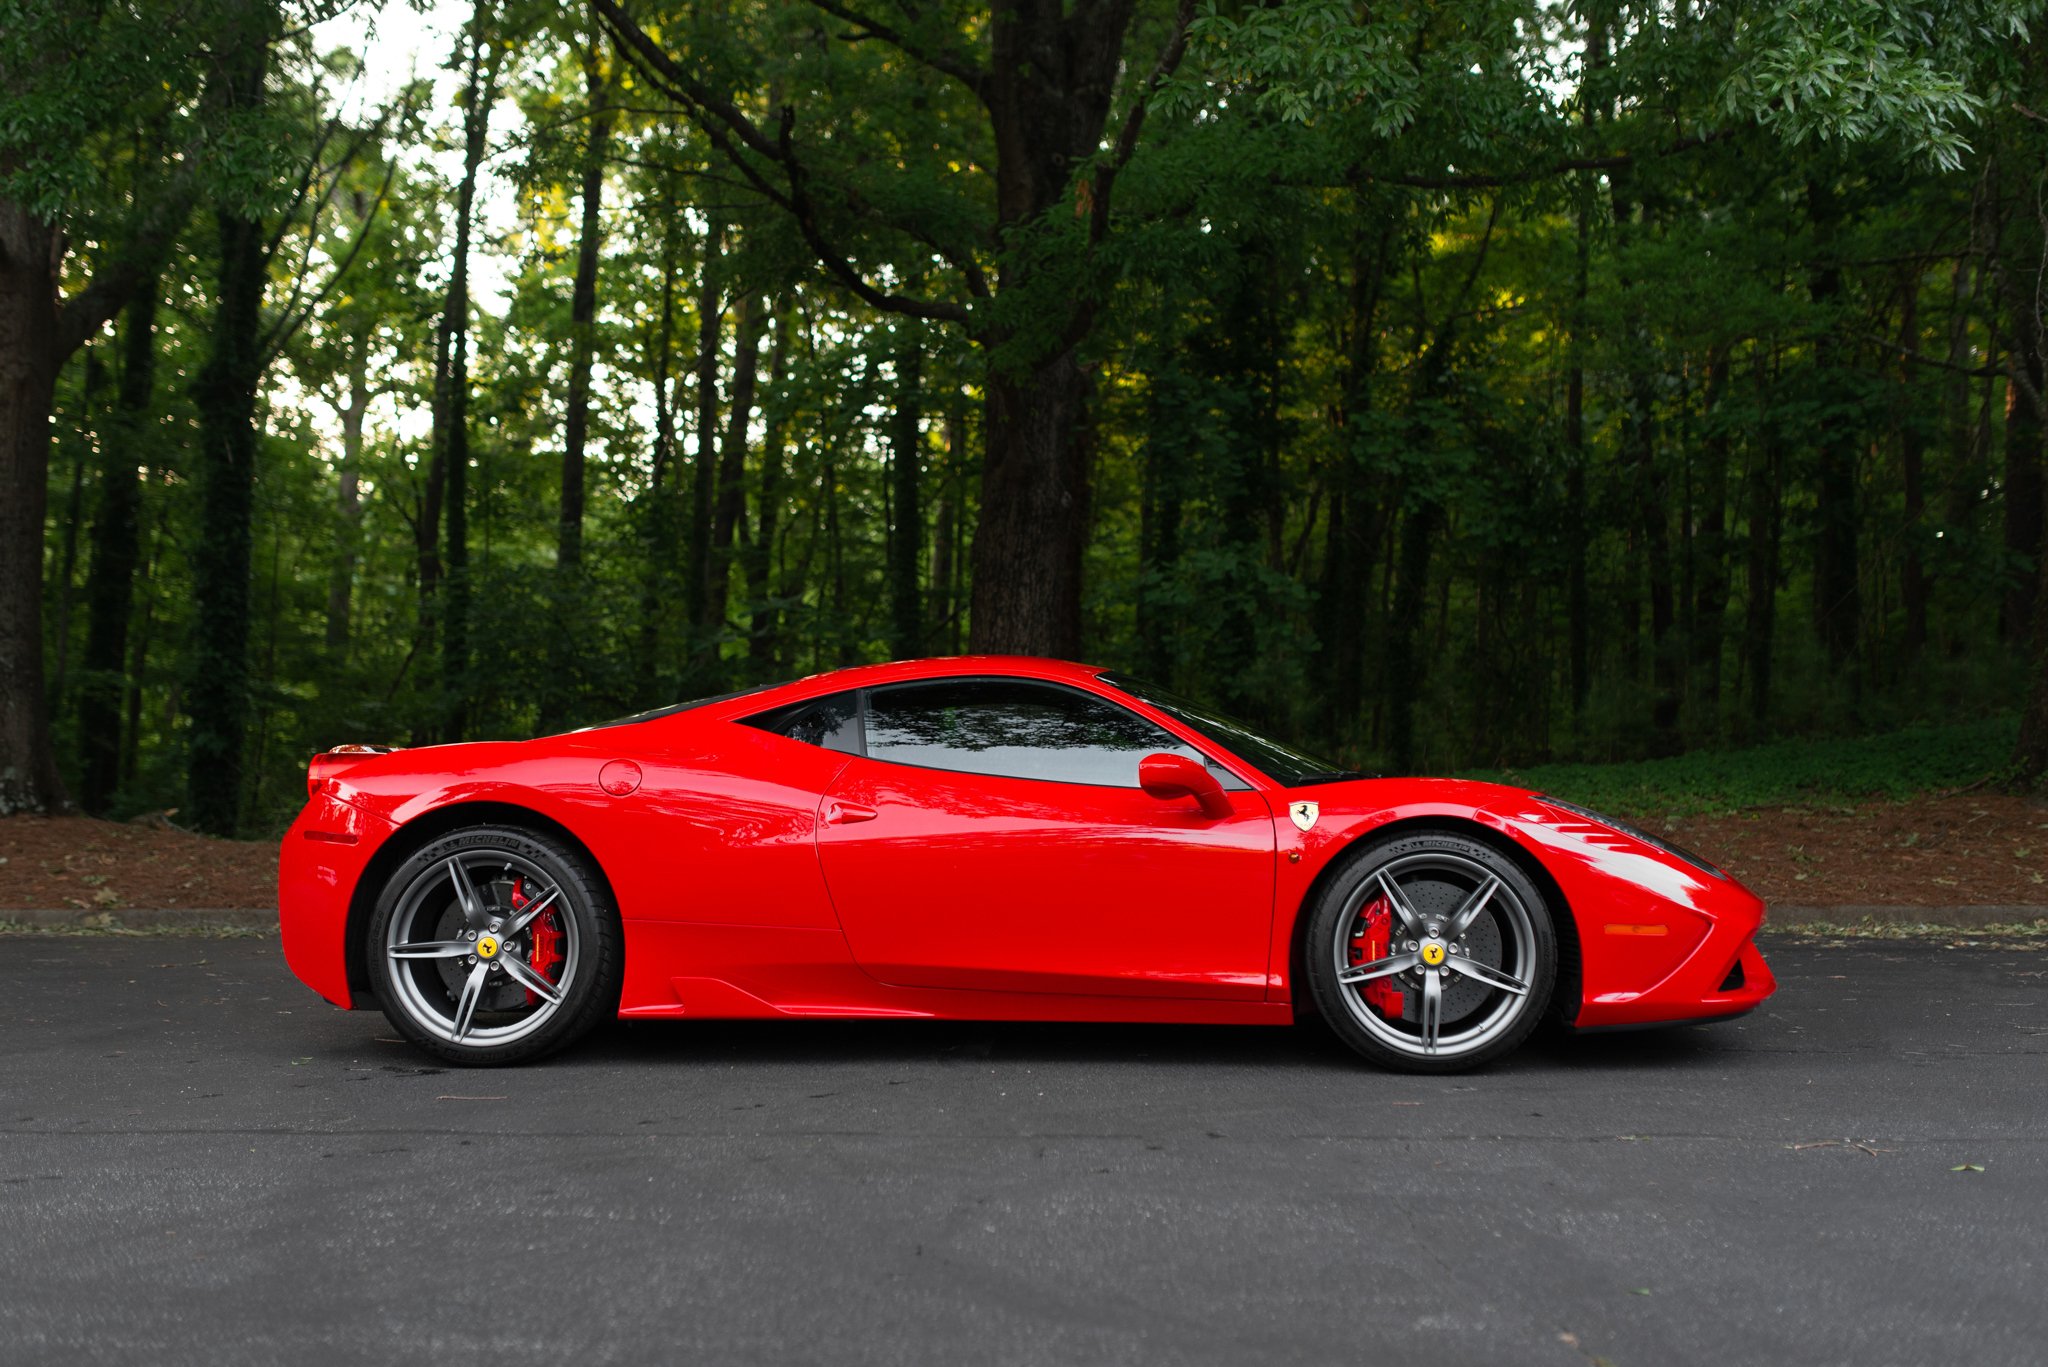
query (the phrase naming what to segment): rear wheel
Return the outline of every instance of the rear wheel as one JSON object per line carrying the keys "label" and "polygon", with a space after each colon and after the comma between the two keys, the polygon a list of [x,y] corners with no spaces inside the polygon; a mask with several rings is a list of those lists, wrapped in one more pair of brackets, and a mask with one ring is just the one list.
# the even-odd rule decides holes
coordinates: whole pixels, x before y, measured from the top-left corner
{"label": "rear wheel", "polygon": [[1555,936],[1549,909],[1534,886],[1512,861],[1481,841],[1447,832],[1430,831],[1395,836],[1360,849],[1318,898],[1307,929],[1305,968],[1317,1010],[1347,1044],[1372,1061],[1401,1071],[1437,1073],[1471,1068],[1498,1057],[1520,1044],[1544,1015],[1556,978]]}
{"label": "rear wheel", "polygon": [[427,844],[391,874],[369,924],[364,951],[384,1014],[406,1039],[442,1059],[469,1065],[506,1064],[536,1057],[570,1042],[616,1009],[622,960],[620,923],[602,881],[578,852],[548,837],[513,827],[483,826],[455,831]]}

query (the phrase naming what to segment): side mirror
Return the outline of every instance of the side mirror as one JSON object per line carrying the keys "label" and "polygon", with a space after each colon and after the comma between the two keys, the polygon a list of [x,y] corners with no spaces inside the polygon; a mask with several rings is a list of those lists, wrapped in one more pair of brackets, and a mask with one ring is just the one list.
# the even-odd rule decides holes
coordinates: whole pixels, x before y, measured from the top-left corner
{"label": "side mirror", "polygon": [[1214,820],[1232,815],[1233,806],[1215,775],[1202,763],[1182,755],[1156,752],[1139,761],[1139,784],[1147,794],[1162,801],[1171,801],[1191,797],[1198,802],[1204,814]]}

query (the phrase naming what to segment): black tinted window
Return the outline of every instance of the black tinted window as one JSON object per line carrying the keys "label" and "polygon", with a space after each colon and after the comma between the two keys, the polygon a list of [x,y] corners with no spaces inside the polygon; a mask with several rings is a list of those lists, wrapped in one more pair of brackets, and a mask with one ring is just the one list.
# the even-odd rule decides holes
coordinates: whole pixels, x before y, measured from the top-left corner
{"label": "black tinted window", "polygon": [[857,754],[860,748],[858,692],[849,691],[794,704],[745,719],[745,724],[823,748]]}
{"label": "black tinted window", "polygon": [[1260,733],[1248,725],[1158,687],[1121,675],[1106,673],[1098,676],[1102,681],[1148,703],[1262,770],[1288,787],[1365,777],[1357,771],[1347,770]]}
{"label": "black tinted window", "polygon": [[869,694],[865,749],[870,758],[939,769],[1082,784],[1136,788],[1138,761],[1147,754],[1168,752],[1203,758],[1175,737],[1127,710],[1079,691],[1024,681],[990,680],[952,680],[881,688]]}

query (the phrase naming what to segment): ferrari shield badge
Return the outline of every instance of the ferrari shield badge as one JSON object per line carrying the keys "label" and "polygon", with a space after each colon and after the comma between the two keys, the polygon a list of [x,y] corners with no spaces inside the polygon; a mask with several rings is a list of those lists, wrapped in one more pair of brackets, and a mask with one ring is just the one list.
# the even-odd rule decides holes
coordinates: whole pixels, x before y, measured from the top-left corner
{"label": "ferrari shield badge", "polygon": [[1297,801],[1290,805],[1290,816],[1294,824],[1301,830],[1305,832],[1313,827],[1319,816],[1319,804],[1313,801]]}

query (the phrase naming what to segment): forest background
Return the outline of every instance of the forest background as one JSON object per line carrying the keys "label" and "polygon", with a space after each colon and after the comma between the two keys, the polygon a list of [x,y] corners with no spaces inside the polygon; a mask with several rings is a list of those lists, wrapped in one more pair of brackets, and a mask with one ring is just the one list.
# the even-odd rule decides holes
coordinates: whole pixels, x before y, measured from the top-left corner
{"label": "forest background", "polygon": [[2048,565],[2042,556],[2048,341],[2048,84],[2034,0],[1372,4],[1203,0],[615,0],[406,4],[393,0],[0,0],[0,811],[163,811],[212,834],[275,832],[302,799],[305,757],[328,744],[522,736],[863,660],[988,649],[1081,657],[1155,678],[1372,770],[1506,769],[1963,723],[1994,736],[2017,786],[2048,773]]}

